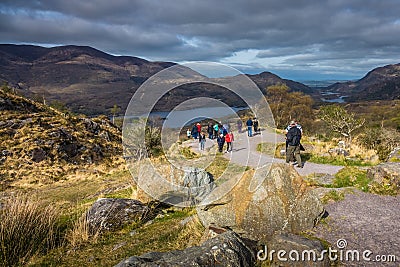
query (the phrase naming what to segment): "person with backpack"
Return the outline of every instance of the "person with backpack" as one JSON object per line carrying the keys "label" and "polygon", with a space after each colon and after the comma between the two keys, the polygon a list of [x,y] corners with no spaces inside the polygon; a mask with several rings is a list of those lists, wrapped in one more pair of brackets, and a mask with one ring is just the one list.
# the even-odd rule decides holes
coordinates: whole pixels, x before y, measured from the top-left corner
{"label": "person with backpack", "polygon": [[220,136],[219,134],[217,138],[218,150],[221,154],[222,153],[224,144],[225,142],[225,138],[222,133],[221,135],[220,133]]}
{"label": "person with backpack", "polygon": [[286,163],[290,163],[291,158],[295,158],[297,162],[297,167],[299,168],[303,168],[303,167],[300,154],[300,148],[301,132],[299,128],[296,125],[295,121],[291,121],[290,124],[290,128],[287,133],[286,138],[287,145],[286,154]]}
{"label": "person with backpack", "polygon": [[252,133],[253,122],[251,118],[249,118],[246,123],[248,135],[250,137],[252,137],[253,134]]}
{"label": "person with backpack", "polygon": [[232,132],[231,131],[225,136],[225,140],[227,144],[227,148],[226,152],[232,152],[232,142],[234,141],[234,137]]}

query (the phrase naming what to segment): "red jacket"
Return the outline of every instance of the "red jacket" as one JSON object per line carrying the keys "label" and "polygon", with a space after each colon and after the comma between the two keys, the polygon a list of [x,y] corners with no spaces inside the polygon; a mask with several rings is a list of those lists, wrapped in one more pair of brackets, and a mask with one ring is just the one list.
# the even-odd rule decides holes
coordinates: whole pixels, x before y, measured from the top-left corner
{"label": "red jacket", "polygon": [[201,124],[197,123],[199,124],[196,124],[197,129],[200,134],[201,130]]}
{"label": "red jacket", "polygon": [[227,142],[231,142],[234,141],[234,137],[232,133],[228,133],[225,137],[225,141]]}

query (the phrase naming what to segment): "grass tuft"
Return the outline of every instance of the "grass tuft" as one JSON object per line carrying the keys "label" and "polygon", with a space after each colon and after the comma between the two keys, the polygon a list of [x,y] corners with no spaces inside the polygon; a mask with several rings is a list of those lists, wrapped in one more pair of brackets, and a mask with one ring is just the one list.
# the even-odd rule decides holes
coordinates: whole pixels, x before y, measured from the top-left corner
{"label": "grass tuft", "polygon": [[16,266],[25,264],[33,256],[40,253],[44,253],[55,246],[55,241],[57,233],[57,229],[56,225],[58,218],[58,212],[53,206],[45,205],[25,195],[17,195],[8,199],[3,203],[3,207],[0,211],[0,266]]}

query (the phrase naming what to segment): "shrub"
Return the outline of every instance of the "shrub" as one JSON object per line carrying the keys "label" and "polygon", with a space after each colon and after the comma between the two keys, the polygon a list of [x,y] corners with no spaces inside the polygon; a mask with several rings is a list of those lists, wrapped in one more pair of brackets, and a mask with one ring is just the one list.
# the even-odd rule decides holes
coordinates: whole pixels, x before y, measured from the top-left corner
{"label": "shrub", "polygon": [[58,219],[58,214],[54,207],[40,203],[26,196],[18,195],[5,201],[4,206],[0,211],[0,266],[12,266],[21,265],[25,263],[34,255],[40,252],[44,252],[54,246],[57,230],[56,223]]}

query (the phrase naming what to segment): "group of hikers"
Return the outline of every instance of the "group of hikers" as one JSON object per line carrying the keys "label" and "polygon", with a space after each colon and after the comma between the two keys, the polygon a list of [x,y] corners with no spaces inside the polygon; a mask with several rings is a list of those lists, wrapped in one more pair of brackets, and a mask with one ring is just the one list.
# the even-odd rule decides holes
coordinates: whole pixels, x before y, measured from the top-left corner
{"label": "group of hikers", "polygon": [[[207,128],[208,138],[211,140],[216,139],[218,146],[218,151],[223,152],[224,145],[227,143],[226,152],[232,152],[232,147],[233,149],[232,143],[234,140],[234,136],[230,128],[229,124],[223,124],[220,122],[213,123],[209,121]],[[204,132],[202,132],[202,126],[199,122],[194,124],[191,130],[189,128],[187,131],[187,137],[189,138],[198,139],[199,143],[199,150],[204,150],[206,140],[206,136]]]}
{"label": "group of hikers", "polygon": [[[286,134],[286,162],[289,163],[291,162],[299,168],[303,168],[302,161],[300,155],[300,151],[304,149],[300,142],[302,135],[302,127],[296,120],[292,120],[285,130]],[[232,144],[234,140],[234,135],[230,129],[230,125],[216,122],[215,123],[209,122],[207,126],[208,139],[216,139],[218,146],[218,151],[222,153],[223,152],[225,143],[226,143],[226,152],[232,152],[233,147]],[[199,150],[203,151],[205,149],[206,137],[205,133],[202,130],[202,126],[199,122],[194,124],[191,130],[187,129],[187,138],[199,139]],[[258,118],[250,118],[246,121],[247,131],[247,135],[250,137],[260,132]],[[242,121],[238,120],[237,124],[239,133],[242,133]]]}

